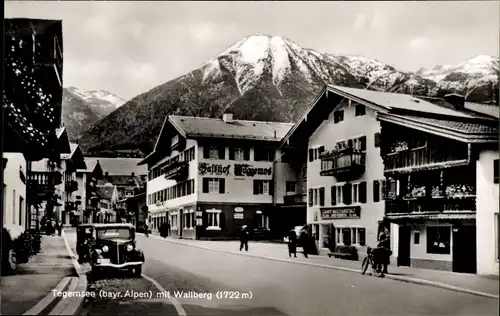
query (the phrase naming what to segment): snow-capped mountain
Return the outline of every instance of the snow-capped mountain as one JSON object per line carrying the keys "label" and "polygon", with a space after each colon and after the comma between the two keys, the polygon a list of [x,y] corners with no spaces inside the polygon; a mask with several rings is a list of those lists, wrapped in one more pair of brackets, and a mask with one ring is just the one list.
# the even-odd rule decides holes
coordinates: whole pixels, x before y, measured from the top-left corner
{"label": "snow-capped mountain", "polygon": [[119,97],[104,90],[96,91],[95,90],[85,91],[80,90],[74,87],[63,88],[63,101],[62,106],[63,118],[63,122],[67,129],[69,136],[72,140],[79,138],[80,134],[99,120],[110,114],[112,112],[125,103],[125,101]]}
{"label": "snow-capped mountain", "polygon": [[82,136],[80,143],[83,149],[94,153],[106,149],[122,149],[139,148],[148,153],[155,140],[166,115],[170,114],[217,117],[226,111],[232,112],[237,119],[241,119],[294,122],[301,116],[324,83],[346,86],[431,96],[441,96],[450,92],[466,93],[469,101],[490,101],[499,96],[491,87],[492,82],[498,84],[498,57],[480,56],[455,66],[441,66],[413,73],[400,71],[382,62],[359,56],[346,56],[327,54],[301,47],[289,39],[278,36],[257,35],[247,37],[226,49],[191,72],[154,88],[134,98],[87,130]]}

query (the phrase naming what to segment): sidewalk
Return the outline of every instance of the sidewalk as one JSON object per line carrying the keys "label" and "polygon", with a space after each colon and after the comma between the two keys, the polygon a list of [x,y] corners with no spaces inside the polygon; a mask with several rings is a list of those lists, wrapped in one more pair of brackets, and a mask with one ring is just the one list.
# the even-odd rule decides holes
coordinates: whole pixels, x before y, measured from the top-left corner
{"label": "sidewalk", "polygon": [[[70,258],[67,253],[63,237],[59,236],[42,236],[42,244],[40,253],[30,259],[28,263],[19,265],[15,275],[9,276],[3,276],[0,278],[1,306],[1,312],[5,315],[21,315],[29,310],[50,293],[66,277],[75,276],[75,271]],[[50,304],[43,312],[50,311],[54,304]]]}
{"label": "sidewalk", "polygon": [[[402,281],[416,283],[439,283],[459,288],[485,293],[496,296],[499,296],[499,280],[498,276],[482,276],[467,274],[456,273],[445,271],[411,268],[407,267],[398,267],[393,262],[389,267],[389,273],[388,278],[396,279]],[[261,256],[273,259],[284,260],[291,260],[299,262],[340,268],[344,270],[352,270],[352,272],[360,273],[361,265],[361,261],[352,261],[332,258],[325,256],[311,256],[307,259],[300,253],[297,254],[297,258],[289,258],[286,244],[278,244],[255,242],[250,242],[248,255],[252,255]],[[238,241],[207,241],[167,238],[167,241],[206,248],[221,251],[236,253],[240,254]],[[418,282],[420,279],[428,282]],[[156,238],[163,238],[153,235]],[[302,250],[299,246],[298,250]]]}

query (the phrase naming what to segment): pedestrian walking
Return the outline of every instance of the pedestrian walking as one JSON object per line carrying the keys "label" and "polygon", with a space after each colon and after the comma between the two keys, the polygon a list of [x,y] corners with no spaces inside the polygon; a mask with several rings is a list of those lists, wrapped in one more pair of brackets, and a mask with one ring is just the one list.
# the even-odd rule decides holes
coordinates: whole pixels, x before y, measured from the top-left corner
{"label": "pedestrian walking", "polygon": [[61,236],[62,232],[62,222],[57,222],[56,224],[56,228],[58,232],[58,236]]}
{"label": "pedestrian walking", "polygon": [[241,252],[244,247],[246,252],[247,250],[248,252],[249,231],[248,233],[247,226],[248,225],[243,225],[240,232],[240,250]]}
{"label": "pedestrian walking", "polygon": [[289,258],[293,254],[296,259],[297,255],[296,257],[297,238],[297,235],[294,229],[293,228],[289,231],[288,238],[288,244]]}
{"label": "pedestrian walking", "polygon": [[310,239],[308,231],[305,228],[301,230],[300,237],[300,242],[303,249],[303,254],[305,258],[308,258],[309,247]]}
{"label": "pedestrian walking", "polygon": [[144,233],[146,237],[149,237],[149,227],[146,223],[144,226]]}

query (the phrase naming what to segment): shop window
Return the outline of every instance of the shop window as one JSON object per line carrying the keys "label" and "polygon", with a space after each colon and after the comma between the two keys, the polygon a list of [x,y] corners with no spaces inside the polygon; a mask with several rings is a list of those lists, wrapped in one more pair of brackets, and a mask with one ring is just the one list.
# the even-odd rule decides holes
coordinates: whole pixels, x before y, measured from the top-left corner
{"label": "shop window", "polygon": [[207,227],[208,225],[207,230],[220,230],[220,215],[221,211],[219,210],[211,209],[213,210],[207,210],[207,221],[208,219]]}
{"label": "shop window", "polygon": [[358,235],[358,242],[360,246],[365,246],[366,244],[366,232],[365,228],[359,228],[357,229]]}
{"label": "shop window", "polygon": [[342,231],[342,240],[343,244],[347,246],[351,245],[351,229],[349,228],[343,228]]}
{"label": "shop window", "polygon": [[436,254],[450,254],[451,252],[450,246],[451,232],[451,228],[448,226],[431,226],[427,228],[427,253]]}

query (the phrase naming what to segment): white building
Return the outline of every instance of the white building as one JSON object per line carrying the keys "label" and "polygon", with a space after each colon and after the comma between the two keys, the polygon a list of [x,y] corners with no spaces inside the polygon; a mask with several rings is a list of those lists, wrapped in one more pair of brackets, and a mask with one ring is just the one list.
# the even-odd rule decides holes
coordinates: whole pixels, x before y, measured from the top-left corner
{"label": "white building", "polygon": [[9,230],[12,238],[14,239],[18,237],[29,225],[28,221],[26,203],[26,184],[27,180],[26,169],[27,164],[23,154],[21,153],[4,153],[3,156],[4,160],[3,197],[3,223],[5,228]]}
{"label": "white building", "polygon": [[154,230],[168,220],[171,228],[171,235],[186,238],[225,238],[237,236],[242,225],[247,225],[254,229],[267,231],[279,226],[278,217],[273,220],[275,207],[273,201],[275,194],[275,166],[281,155],[276,150],[281,139],[291,128],[292,124],[282,123],[233,120],[232,114],[224,114],[223,119],[175,116],[166,117],[154,150],[141,164],[148,163],[147,203],[151,217],[149,226]]}

